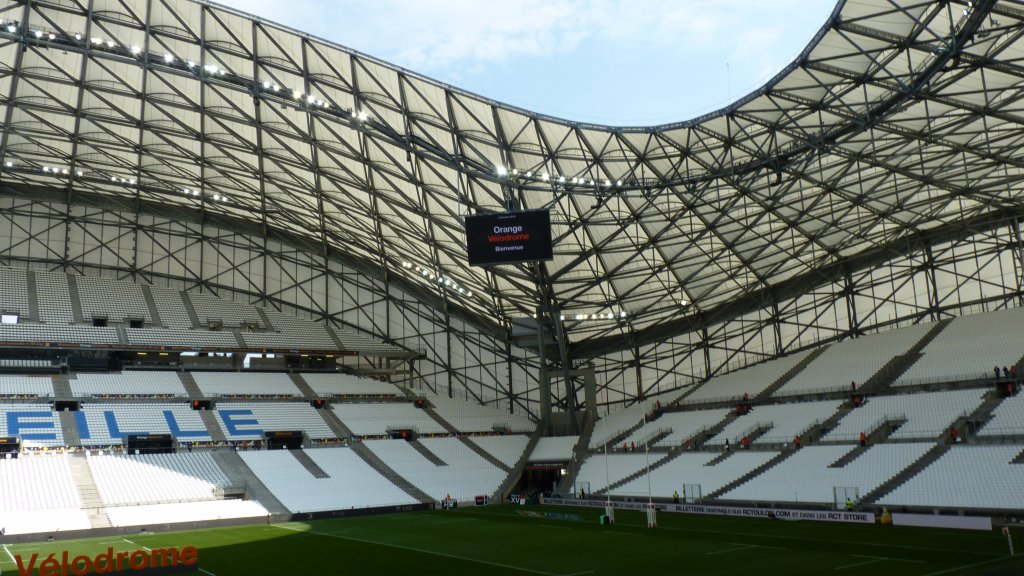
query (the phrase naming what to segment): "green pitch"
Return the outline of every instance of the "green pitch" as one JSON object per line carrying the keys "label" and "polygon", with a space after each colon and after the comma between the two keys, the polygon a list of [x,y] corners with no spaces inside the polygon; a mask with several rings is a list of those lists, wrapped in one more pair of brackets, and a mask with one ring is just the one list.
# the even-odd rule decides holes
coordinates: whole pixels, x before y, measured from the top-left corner
{"label": "green pitch", "polygon": [[[659,514],[659,528],[647,529],[643,513],[618,511],[616,526],[599,526],[600,509],[507,506],[421,512],[333,520],[64,541],[9,545],[0,553],[2,574],[17,574],[13,556],[39,554],[39,562],[51,552],[96,555],[111,547],[116,552],[154,548],[198,546],[201,570],[216,576],[335,574],[407,575],[414,574],[472,574],[560,576],[660,574],[729,575],[733,574],[919,576],[997,575],[1024,574],[1024,555],[1009,557],[1005,537],[998,533],[835,524],[814,522]],[[580,516],[583,521],[534,517],[548,511]],[[1024,528],[1013,531],[1017,542],[1024,548]]]}

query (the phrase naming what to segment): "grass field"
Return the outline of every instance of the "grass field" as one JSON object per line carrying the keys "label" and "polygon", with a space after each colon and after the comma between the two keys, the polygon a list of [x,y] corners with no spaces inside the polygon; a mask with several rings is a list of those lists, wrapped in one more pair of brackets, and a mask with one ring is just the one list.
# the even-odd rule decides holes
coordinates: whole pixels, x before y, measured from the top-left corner
{"label": "grass field", "polygon": [[[730,575],[734,574],[915,576],[1006,575],[1024,574],[1024,555],[1009,557],[1005,538],[997,532],[978,532],[739,518],[707,517],[660,513],[658,529],[647,529],[642,512],[616,511],[618,523],[612,527],[598,525],[599,510],[509,506],[409,513],[344,519],[102,538],[3,546],[0,567],[5,575],[18,573],[12,555],[45,557],[50,552],[95,555],[113,546],[115,552],[171,546],[198,546],[201,570],[216,576],[328,574],[408,575],[413,574],[474,574],[564,576],[648,574]],[[583,520],[535,518],[529,514],[549,512],[579,515]],[[1013,532],[1024,547],[1024,529]]]}

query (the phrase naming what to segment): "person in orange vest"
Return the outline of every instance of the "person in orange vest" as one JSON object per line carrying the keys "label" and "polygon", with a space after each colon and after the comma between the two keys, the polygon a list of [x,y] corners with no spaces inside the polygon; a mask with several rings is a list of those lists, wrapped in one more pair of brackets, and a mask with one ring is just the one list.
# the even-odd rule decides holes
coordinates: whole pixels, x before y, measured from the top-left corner
{"label": "person in orange vest", "polygon": [[861,432],[859,437],[860,441],[860,446],[864,447],[865,445],[866,447],[866,442],[867,438],[865,433]]}
{"label": "person in orange vest", "polygon": [[741,441],[741,445],[743,449],[749,449],[750,439],[749,441],[749,436],[745,436]]}
{"label": "person in orange vest", "polygon": [[950,433],[950,437],[951,443],[956,443],[958,439],[958,432],[956,427],[955,426],[951,428]]}
{"label": "person in orange vest", "polygon": [[630,441],[630,450],[631,452],[635,451],[635,442]]}
{"label": "person in orange vest", "polygon": [[797,435],[794,440],[794,443],[797,450],[801,447],[801,436]]}

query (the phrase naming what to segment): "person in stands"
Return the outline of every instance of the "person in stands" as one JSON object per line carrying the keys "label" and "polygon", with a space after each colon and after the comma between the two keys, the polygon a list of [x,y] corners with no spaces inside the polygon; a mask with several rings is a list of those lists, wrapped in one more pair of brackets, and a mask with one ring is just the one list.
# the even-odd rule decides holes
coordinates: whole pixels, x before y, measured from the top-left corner
{"label": "person in stands", "polygon": [[861,431],[859,438],[860,442],[860,446],[864,447],[865,446],[866,446],[867,437],[865,433]]}
{"label": "person in stands", "polygon": [[741,443],[741,447],[746,450],[749,450],[750,441],[749,436],[745,436],[742,440]]}
{"label": "person in stands", "polygon": [[1000,373],[999,368],[1000,367],[996,366],[992,369],[994,370],[995,378],[997,382],[999,381],[999,377]]}
{"label": "person in stands", "polygon": [[849,497],[848,499],[847,497],[845,505],[847,511],[852,511],[854,506],[853,505],[852,501]]}
{"label": "person in stands", "polygon": [[950,442],[955,444],[958,440],[958,431],[956,427],[955,426],[950,429]]}
{"label": "person in stands", "polygon": [[801,447],[801,439],[800,435],[797,435],[794,440],[794,444],[796,449],[802,448]]}
{"label": "person in stands", "polygon": [[856,385],[855,381],[851,381],[851,391],[856,391]]}
{"label": "person in stands", "polygon": [[678,504],[679,502],[679,494],[677,490],[673,492],[673,495],[672,500],[674,504]]}

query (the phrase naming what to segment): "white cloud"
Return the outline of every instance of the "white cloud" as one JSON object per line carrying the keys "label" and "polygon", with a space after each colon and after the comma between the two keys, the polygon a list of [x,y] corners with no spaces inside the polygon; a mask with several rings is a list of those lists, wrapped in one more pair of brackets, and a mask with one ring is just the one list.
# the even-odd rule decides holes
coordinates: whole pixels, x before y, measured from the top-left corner
{"label": "white cloud", "polygon": [[[505,83],[530,81],[523,75],[540,75],[550,80],[553,71],[575,85],[593,81],[596,90],[604,91],[609,76],[625,86],[656,86],[670,76],[687,78],[686,94],[708,93],[704,100],[716,106],[724,104],[730,91],[734,98],[755,87],[791,61],[826,17],[835,0],[612,0],[380,0],[220,0],[228,5],[324,38],[437,79],[480,92],[486,96],[554,114],[574,116],[580,102],[550,105],[535,100],[548,97],[550,85],[509,96]],[[709,104],[678,103],[677,110],[693,110]],[[794,21],[803,20],[801,33],[793,35]],[[726,62],[730,62],[731,91],[727,89]],[[644,111],[642,104],[631,107]]]}

